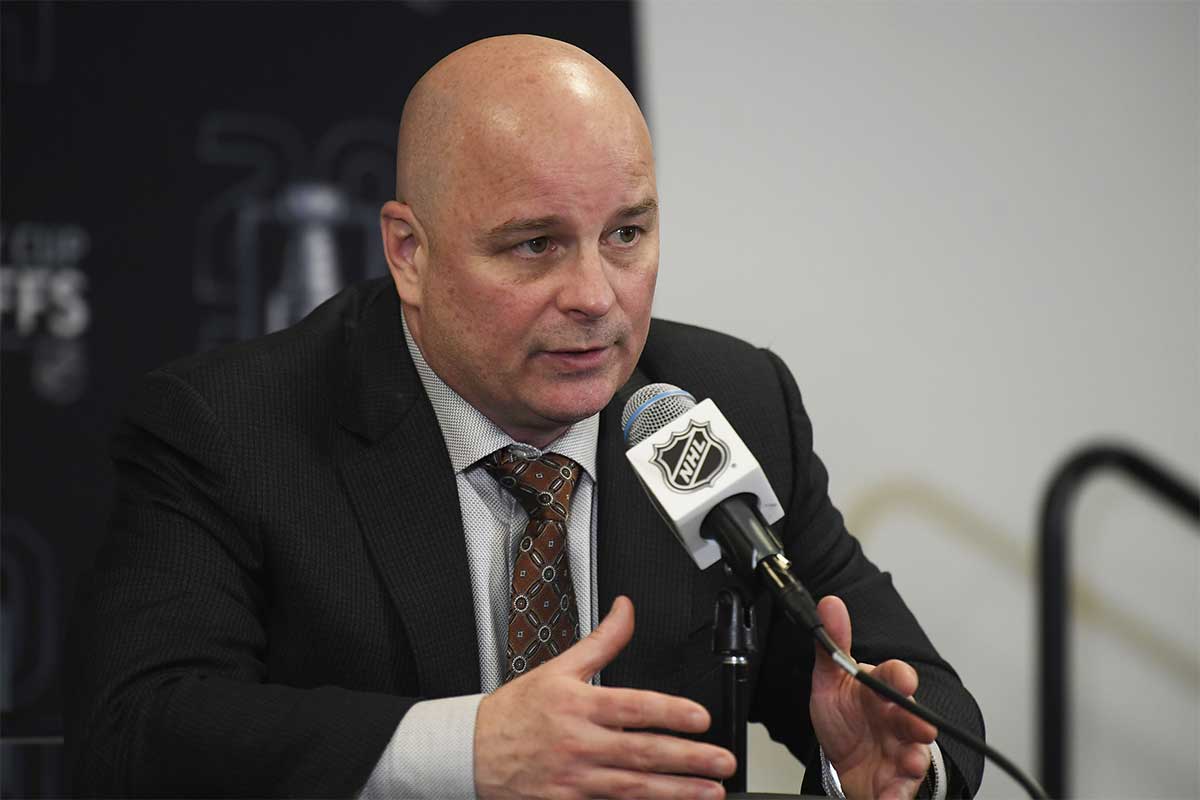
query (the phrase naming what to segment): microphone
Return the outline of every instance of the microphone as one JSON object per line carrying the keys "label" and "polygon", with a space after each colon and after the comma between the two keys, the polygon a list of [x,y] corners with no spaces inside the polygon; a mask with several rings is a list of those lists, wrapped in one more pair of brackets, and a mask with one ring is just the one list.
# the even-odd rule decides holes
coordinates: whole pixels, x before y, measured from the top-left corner
{"label": "microphone", "polygon": [[701,570],[722,559],[749,585],[756,585],[756,575],[768,586],[788,618],[809,631],[838,667],[875,692],[992,760],[1019,783],[1032,798],[1046,800],[1045,791],[1016,765],[977,736],[907,697],[860,668],[855,660],[837,646],[820,622],[813,599],[791,572],[791,566],[769,525],[783,517],[783,509],[757,461],[710,398],[698,403],[691,394],[670,384],[658,383],[642,387],[629,398],[622,413],[622,432],[629,447],[626,456],[655,507]]}
{"label": "microphone", "polygon": [[627,458],[655,507],[699,568],[704,569],[724,557],[726,564],[749,585],[755,585],[761,575],[791,619],[812,632],[821,627],[813,599],[792,574],[790,564],[769,525],[783,517],[783,509],[758,462],[710,398],[698,403],[691,394],[670,384],[654,383],[637,390],[626,403],[622,416],[622,431],[628,445]]}

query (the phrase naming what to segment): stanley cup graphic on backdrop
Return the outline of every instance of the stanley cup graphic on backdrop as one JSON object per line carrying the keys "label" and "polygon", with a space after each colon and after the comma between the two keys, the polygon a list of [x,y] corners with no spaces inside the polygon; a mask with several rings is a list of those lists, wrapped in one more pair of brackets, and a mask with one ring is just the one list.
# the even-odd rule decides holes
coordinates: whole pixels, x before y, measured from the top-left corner
{"label": "stanley cup graphic on backdrop", "polygon": [[289,121],[265,115],[213,112],[202,119],[197,140],[199,158],[205,163],[244,170],[242,178],[206,201],[197,214],[195,292],[197,302],[209,312],[200,325],[197,344],[201,350],[285,328],[297,322],[347,284],[386,273],[378,227],[378,207],[391,193],[393,147],[391,126],[359,119],[340,122],[310,145],[300,130]]}
{"label": "stanley cup graphic on backdrop", "polygon": [[343,193],[329,185],[305,183],[287,186],[277,201],[277,217],[287,232],[282,254],[282,272],[276,285],[267,293],[264,312],[265,328],[267,332],[280,330],[298,321],[339,290],[343,284],[339,263],[339,254],[334,227],[345,222],[349,205]]}

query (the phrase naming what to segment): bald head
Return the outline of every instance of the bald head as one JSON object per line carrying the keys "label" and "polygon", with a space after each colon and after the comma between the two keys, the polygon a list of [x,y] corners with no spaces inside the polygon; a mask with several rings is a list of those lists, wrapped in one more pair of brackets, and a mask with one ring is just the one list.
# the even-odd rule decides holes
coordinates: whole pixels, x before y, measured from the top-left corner
{"label": "bald head", "polygon": [[531,35],[513,35],[485,39],[466,46],[443,58],[416,83],[404,107],[398,139],[396,188],[397,200],[407,204],[433,228],[462,179],[499,155],[507,156],[517,148],[531,154],[557,152],[602,141],[629,141],[652,159],[649,135],[642,113],[627,88],[607,67],[583,50],[563,42]]}
{"label": "bald head", "polygon": [[383,246],[409,332],[432,370],[455,392],[514,439],[544,448],[570,425],[601,411],[632,373],[647,337],[658,264],[658,201],[652,150],[644,119],[629,92],[609,70],[585,52],[561,42],[530,36],[510,36],[479,41],[446,57],[421,78],[405,105],[399,138],[397,198],[384,204],[380,215]]}

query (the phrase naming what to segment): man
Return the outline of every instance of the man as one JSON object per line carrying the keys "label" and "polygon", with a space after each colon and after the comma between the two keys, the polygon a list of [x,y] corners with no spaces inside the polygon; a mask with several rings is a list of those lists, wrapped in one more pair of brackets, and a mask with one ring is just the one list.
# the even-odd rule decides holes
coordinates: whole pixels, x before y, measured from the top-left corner
{"label": "man", "polygon": [[[649,319],[658,263],[658,200],[650,139],[638,106],[618,79],[583,51],[553,40],[519,36],[483,40],[451,54],[422,77],[405,105],[398,143],[397,199],[384,205],[380,222],[392,280],[351,287],[288,332],[160,369],[146,379],[113,443],[120,490],[111,538],[82,594],[70,743],[77,787],[92,793],[537,797],[718,797],[735,760],[712,742],[711,713],[719,710],[719,665],[710,653],[712,598],[728,581],[720,567],[698,572],[659,521],[621,456],[618,389],[661,379],[715,399],[761,460],[788,513],[779,529],[803,579],[819,594],[825,626],[849,650],[851,612],[861,628],[854,653],[882,661],[879,675],[981,731],[976,705],[925,638],[885,576],[867,562],[827,499],[826,481],[794,383],[777,357],[717,334]],[[818,773],[831,765],[848,797],[912,797],[935,766],[952,797],[978,789],[982,763],[951,741],[931,749],[935,730],[865,693],[779,618],[762,595],[752,713]]]}

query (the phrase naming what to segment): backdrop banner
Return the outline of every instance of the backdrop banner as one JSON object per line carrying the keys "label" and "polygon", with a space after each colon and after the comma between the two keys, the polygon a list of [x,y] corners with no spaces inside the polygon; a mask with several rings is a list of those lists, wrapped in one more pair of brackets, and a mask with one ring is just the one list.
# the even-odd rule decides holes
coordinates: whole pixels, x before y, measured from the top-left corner
{"label": "backdrop banner", "polygon": [[473,39],[504,33],[536,33],[574,42],[605,62],[637,93],[631,3],[426,2],[390,3],[3,3],[2,40],[0,267],[0,340],[2,344],[2,583],[0,587],[0,701],[2,708],[0,795],[43,797],[65,792],[61,760],[63,635],[78,575],[91,561],[106,528],[112,483],[106,443],[121,407],[141,374],[174,358],[288,326],[347,283],[386,272],[379,241],[378,208],[393,192],[395,134],[404,98],[416,79],[439,58]]}

